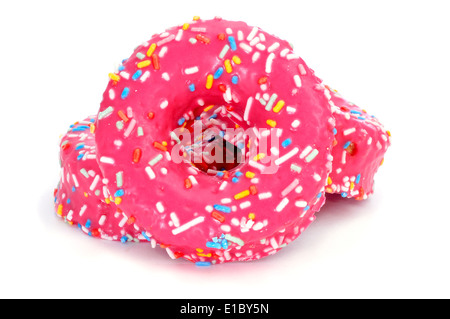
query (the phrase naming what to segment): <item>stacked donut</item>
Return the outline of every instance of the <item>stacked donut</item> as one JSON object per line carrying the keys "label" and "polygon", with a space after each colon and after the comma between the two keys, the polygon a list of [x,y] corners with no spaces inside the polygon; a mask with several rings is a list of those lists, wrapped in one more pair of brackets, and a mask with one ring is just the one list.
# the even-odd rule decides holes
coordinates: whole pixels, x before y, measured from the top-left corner
{"label": "stacked donut", "polygon": [[116,72],[112,73],[97,115],[72,125],[61,141],[61,180],[55,192],[55,204],[57,215],[92,236],[111,240],[147,242],[165,249],[171,258],[183,258],[201,265],[258,259],[275,253],[298,237],[315,218],[315,214],[325,202],[325,193],[337,193],[349,198],[364,199],[373,192],[373,178],[390,143],[390,135],[376,118],[357,106],[345,100],[321,81],[299,56],[294,53],[289,43],[243,22],[226,21],[222,19],[205,20],[195,19],[191,22],[169,29],[137,47],[131,56],[122,62]]}

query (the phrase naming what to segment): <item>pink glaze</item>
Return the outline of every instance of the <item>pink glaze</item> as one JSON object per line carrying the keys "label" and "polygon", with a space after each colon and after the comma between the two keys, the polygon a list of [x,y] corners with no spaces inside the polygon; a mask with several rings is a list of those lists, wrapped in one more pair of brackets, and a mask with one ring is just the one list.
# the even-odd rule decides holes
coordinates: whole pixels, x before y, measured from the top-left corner
{"label": "pink glaze", "polygon": [[124,242],[132,240],[145,240],[135,225],[131,216],[127,216],[111,201],[109,192],[105,185],[104,180],[96,159],[96,149],[94,135],[91,131],[95,126],[95,116],[91,116],[85,120],[78,122],[62,137],[60,155],[61,167],[61,179],[55,194],[55,207],[57,214],[67,222],[73,225],[77,225],[83,232],[91,236],[111,240],[120,240]]}
{"label": "pink glaze", "polygon": [[[189,260],[206,264],[242,260],[254,260],[274,253],[296,238],[315,219],[314,214],[323,205],[325,186],[331,167],[331,151],[334,124],[325,88],[300,57],[296,56],[287,42],[243,23],[216,19],[208,21],[199,20],[170,29],[137,47],[129,59],[125,60],[106,88],[98,117],[96,137],[99,164],[111,195],[123,190],[118,206],[127,217],[134,216],[137,224],[151,238],[161,244],[172,258],[184,257]],[[265,153],[263,158],[276,163],[276,173],[266,174],[269,167],[259,158],[246,157],[244,163],[224,173],[205,173],[188,162],[174,163],[170,151],[177,146],[177,140],[171,138],[171,132],[182,124],[206,113],[209,105],[217,116],[218,126],[238,125],[244,129],[252,128],[279,129],[270,133],[279,136],[280,142],[290,141]],[[123,171],[123,187],[117,187],[116,175]],[[224,72],[214,78],[221,66]]]}
{"label": "pink glaze", "polygon": [[326,92],[329,92],[333,115],[336,121],[335,136],[336,140],[332,151],[333,159],[333,169],[328,179],[326,190],[329,193],[338,193],[347,198],[366,199],[369,195],[373,193],[374,176],[380,166],[383,162],[384,156],[390,144],[390,134],[377,119],[358,106],[344,99],[334,90],[327,87]]}

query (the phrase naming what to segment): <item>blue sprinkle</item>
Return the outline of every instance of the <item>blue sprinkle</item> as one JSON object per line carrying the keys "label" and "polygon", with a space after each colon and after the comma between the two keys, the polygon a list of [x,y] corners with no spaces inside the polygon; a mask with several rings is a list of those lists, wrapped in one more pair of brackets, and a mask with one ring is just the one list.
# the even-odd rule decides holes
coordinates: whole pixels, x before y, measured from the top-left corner
{"label": "blue sprinkle", "polygon": [[333,134],[336,135],[337,133],[337,129],[335,128],[333,128]]}
{"label": "blue sprinkle", "polygon": [[243,173],[239,171],[235,173],[236,178],[237,177],[239,177],[243,176]]}
{"label": "blue sprinkle", "polygon": [[224,175],[224,173],[222,172],[217,172],[216,176],[221,177],[225,176]]}
{"label": "blue sprinkle", "polygon": [[351,143],[350,141],[348,141],[344,144],[343,148],[345,149],[348,148]]}
{"label": "blue sprinkle", "polygon": [[293,141],[289,138],[288,138],[281,143],[283,144],[281,144],[283,148],[285,148],[289,146],[292,142]]}
{"label": "blue sprinkle", "polygon": [[81,229],[82,229],[82,226],[79,222],[78,224],[78,228]]}
{"label": "blue sprinkle", "polygon": [[123,59],[121,63],[123,64],[124,63],[128,60],[128,58],[124,58],[126,59]]}
{"label": "blue sprinkle", "polygon": [[90,119],[90,122],[93,123],[95,122],[95,119]]}
{"label": "blue sprinkle", "polygon": [[84,148],[86,146],[83,144],[79,145],[75,148],[75,150],[79,150]]}
{"label": "blue sprinkle", "polygon": [[232,180],[233,183],[238,183],[239,181],[240,180],[236,177],[233,177]]}
{"label": "blue sprinkle", "polygon": [[118,68],[119,71],[121,71],[125,70],[125,67],[122,65],[121,64]]}
{"label": "blue sprinkle", "polygon": [[84,131],[91,128],[88,126],[82,125],[80,126],[79,126],[75,128],[72,129],[73,132],[82,131]]}
{"label": "blue sprinkle", "polygon": [[228,241],[226,239],[222,239],[221,245],[223,249],[227,249],[228,247]]}
{"label": "blue sprinkle", "polygon": [[71,202],[70,198],[67,199],[67,204],[70,204]]}
{"label": "blue sprinkle", "polygon": [[189,90],[192,92],[196,91],[195,90],[195,84],[191,83],[189,86]]}
{"label": "blue sprinkle", "polygon": [[71,127],[69,128],[72,128],[76,125],[73,124],[69,126]]}
{"label": "blue sprinkle", "polygon": [[122,92],[121,97],[123,99],[127,98],[129,94],[130,89],[127,87],[125,87]]}
{"label": "blue sprinkle", "polygon": [[91,221],[89,218],[86,222],[85,226],[86,228],[90,228],[91,226]]}
{"label": "blue sprinkle", "polygon": [[151,240],[147,235],[145,231],[141,231],[143,232],[141,233],[143,236],[147,241],[151,241]]}
{"label": "blue sprinkle", "polygon": [[309,204],[308,206],[305,207],[304,210],[305,211],[309,210],[310,208]]}
{"label": "blue sprinkle", "polygon": [[122,189],[120,189],[116,191],[114,195],[114,197],[122,197],[124,194],[124,190]]}
{"label": "blue sprinkle", "polygon": [[229,213],[231,213],[231,208],[226,206],[220,205],[213,205],[214,209],[220,212]]}
{"label": "blue sprinkle", "polygon": [[128,241],[128,237],[126,236],[122,236],[124,237],[121,237],[120,241],[123,243],[126,243]]}
{"label": "blue sprinkle", "polygon": [[212,239],[214,243],[217,243],[218,242],[218,238],[217,237],[213,237]]}
{"label": "blue sprinkle", "polygon": [[234,75],[231,80],[233,84],[238,84],[239,80],[239,77],[236,75]]}
{"label": "blue sprinkle", "polygon": [[349,195],[345,192],[343,192],[342,191],[341,196],[345,198],[346,197]]}
{"label": "blue sprinkle", "polygon": [[80,154],[77,156],[77,160],[81,160],[84,156],[84,154]]}
{"label": "blue sprinkle", "polygon": [[224,138],[223,137],[225,136],[225,132],[224,131],[220,131],[219,133],[220,137]]}
{"label": "blue sprinkle", "polygon": [[237,47],[235,39],[233,36],[229,36],[228,38],[230,45],[230,47],[232,51],[236,51]]}
{"label": "blue sprinkle", "polygon": [[317,198],[321,198],[322,197],[322,193],[318,193]]}
{"label": "blue sprinkle", "polygon": [[219,79],[220,77],[223,73],[224,72],[224,68],[223,67],[219,67],[214,74],[214,79]]}
{"label": "blue sprinkle", "polygon": [[186,120],[184,119],[186,118],[180,118],[177,123],[179,124],[177,125],[183,125]]}
{"label": "blue sprinkle", "polygon": [[211,242],[207,242],[206,245],[206,247],[211,248],[221,249],[222,247],[220,243]]}
{"label": "blue sprinkle", "polygon": [[219,116],[217,114],[213,114],[209,119],[215,119]]}
{"label": "blue sprinkle", "polygon": [[360,117],[356,117],[361,120],[365,120],[365,117],[359,116]]}
{"label": "blue sprinkle", "polygon": [[211,262],[203,261],[199,261],[195,263],[197,267],[198,266],[203,267],[207,267],[211,266]]}
{"label": "blue sprinkle", "polygon": [[360,182],[361,174],[358,174],[356,177],[355,183],[358,184]]}
{"label": "blue sprinkle", "polygon": [[355,110],[350,110],[350,113],[355,114],[362,114],[362,112]]}
{"label": "blue sprinkle", "polygon": [[245,148],[245,144],[241,142],[239,142],[239,144],[238,142],[236,146],[240,149],[241,149],[241,150]]}
{"label": "blue sprinkle", "polygon": [[142,74],[142,70],[137,70],[132,77],[133,80],[135,81],[140,78],[140,77]]}
{"label": "blue sprinkle", "polygon": [[202,117],[198,116],[194,119],[197,120],[201,120],[201,118]]}
{"label": "blue sprinkle", "polygon": [[75,186],[72,187],[72,192],[75,192],[76,190]]}

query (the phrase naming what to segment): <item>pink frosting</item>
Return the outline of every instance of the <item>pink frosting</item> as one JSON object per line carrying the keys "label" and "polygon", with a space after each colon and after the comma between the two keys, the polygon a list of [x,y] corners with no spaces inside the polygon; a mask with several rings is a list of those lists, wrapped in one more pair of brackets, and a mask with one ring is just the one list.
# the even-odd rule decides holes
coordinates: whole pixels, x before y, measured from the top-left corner
{"label": "pink frosting", "polygon": [[61,179],[55,192],[55,208],[58,215],[71,225],[77,226],[85,233],[91,236],[109,240],[134,241],[142,235],[135,227],[133,218],[124,214],[110,199],[110,194],[104,183],[104,179],[96,159],[96,149],[94,136],[91,131],[95,126],[95,116],[91,116],[83,121],[78,122],[71,127],[61,140],[60,160],[61,164]]}
{"label": "pink frosting", "polygon": [[[274,253],[296,238],[314,219],[314,213],[323,205],[325,186],[331,167],[331,148],[334,124],[325,88],[301,58],[296,56],[287,42],[243,23],[215,19],[207,21],[200,20],[170,29],[139,46],[112,77],[105,91],[98,116],[96,139],[99,165],[107,181],[110,194],[119,194],[118,206],[127,217],[134,216],[136,224],[146,235],[161,244],[173,258],[183,257],[192,261],[210,263],[257,259]],[[283,145],[272,148],[258,158],[245,157],[245,162],[224,173],[208,174],[185,162],[177,163],[173,161],[171,151],[179,142],[171,137],[171,131],[205,113],[210,105],[217,116],[218,126],[236,124],[243,129],[256,128],[275,129],[269,134],[276,134]],[[266,174],[270,168],[263,160],[276,163],[276,174]],[[119,188],[116,177],[120,173],[124,184]]]}
{"label": "pink frosting", "polygon": [[379,121],[378,119],[371,115],[365,110],[343,98],[334,90],[327,88],[331,98],[330,102],[333,114],[336,120],[335,136],[336,138],[335,145],[332,152],[333,158],[333,169],[328,179],[326,190],[329,193],[340,193],[343,197],[359,199],[366,199],[369,195],[373,193],[374,177],[378,169],[383,162],[384,157],[387,150],[390,145],[390,134]]}

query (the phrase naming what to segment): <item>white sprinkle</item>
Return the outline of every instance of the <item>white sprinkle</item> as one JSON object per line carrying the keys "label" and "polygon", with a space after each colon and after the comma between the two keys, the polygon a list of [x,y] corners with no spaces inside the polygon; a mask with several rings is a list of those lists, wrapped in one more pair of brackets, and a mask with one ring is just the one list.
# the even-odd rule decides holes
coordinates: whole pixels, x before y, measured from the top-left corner
{"label": "white sprinkle", "polygon": [[316,181],[320,181],[321,179],[320,175],[316,173],[314,173],[313,177]]}
{"label": "white sprinkle", "polygon": [[163,46],[162,45],[170,42],[175,39],[175,35],[173,34],[171,34],[171,35],[165,38],[158,42],[157,43],[157,47]]}
{"label": "white sprinkle", "polygon": [[128,219],[124,214],[123,217],[119,223],[118,225],[119,227],[123,227],[126,223]]}
{"label": "white sprinkle", "polygon": [[91,185],[90,188],[91,191],[95,191],[93,190],[95,189],[97,185],[100,180],[100,175],[96,175],[96,178],[95,176],[94,180]]}
{"label": "white sprinkle", "polygon": [[306,71],[304,66],[302,65],[304,64],[299,64],[298,66],[300,74],[302,75],[306,75]]}
{"label": "white sprinkle", "polygon": [[173,235],[177,235],[187,230],[192,227],[204,222],[205,218],[206,217],[201,216],[194,219],[183,225],[172,230]]}
{"label": "white sprinkle", "polygon": [[367,145],[371,145],[372,141],[372,137],[369,137],[368,142],[367,140]]}
{"label": "white sprinkle", "polygon": [[109,92],[109,98],[112,100],[114,100],[115,96],[115,93],[113,89],[110,89]]}
{"label": "white sprinkle", "polygon": [[102,226],[103,226],[105,222],[107,217],[105,216],[107,215],[102,215],[99,220],[99,225]]}
{"label": "white sprinkle", "polygon": [[294,75],[294,80],[295,84],[297,87],[301,87],[302,86],[301,79],[299,75]]}
{"label": "white sprinkle", "polygon": [[290,51],[289,48],[287,48],[283,49],[280,53],[281,58],[282,57],[286,57],[286,56],[289,52]]}
{"label": "white sprinkle", "polygon": [[307,162],[311,162],[319,153],[320,152],[316,149],[315,149],[306,157],[305,161]]}
{"label": "white sprinkle", "polygon": [[124,71],[122,71],[121,73],[120,71],[120,76],[128,80],[130,78],[130,74]]}
{"label": "white sprinkle", "polygon": [[168,255],[171,259],[176,259],[175,255],[172,250],[168,247],[165,249]]}
{"label": "white sprinkle", "polygon": [[252,62],[255,63],[259,58],[260,57],[260,53],[259,52],[255,52],[252,57]]}
{"label": "white sprinkle", "polygon": [[84,205],[80,210],[79,215],[80,217],[85,213],[87,209],[87,205]]}
{"label": "white sprinkle", "polygon": [[253,27],[252,31],[250,33],[247,38],[247,41],[251,41],[256,35],[258,31],[258,28],[257,27]]}
{"label": "white sprinkle", "polygon": [[273,61],[275,57],[275,54],[273,53],[271,53],[268,57],[266,61],[265,72],[267,73],[271,73],[272,71],[272,67]]}
{"label": "white sprinkle", "polygon": [[241,209],[245,209],[251,206],[251,202],[249,201],[244,201],[246,202],[242,202],[240,205],[240,207]]}
{"label": "white sprinkle", "polygon": [[179,29],[179,30],[175,38],[175,41],[180,41],[182,38],[183,33],[183,29]]}
{"label": "white sprinkle", "polygon": [[271,192],[267,192],[265,193],[260,193],[258,194],[258,198],[261,200],[268,199],[272,197],[272,193]]}
{"label": "white sprinkle", "polygon": [[247,44],[243,42],[240,42],[239,47],[242,49],[247,53],[253,52],[251,51],[253,50],[252,47]]}
{"label": "white sprinkle", "polygon": [[167,46],[163,46],[165,47],[162,47],[158,55],[159,55],[160,58],[163,58],[167,52],[168,51],[168,47]]}
{"label": "white sprinkle", "polygon": [[197,73],[198,71],[199,73],[199,70],[197,66],[193,66],[195,67],[186,68],[184,72],[188,75]]}
{"label": "white sprinkle", "polygon": [[303,186],[299,186],[295,188],[295,192],[299,194],[300,193],[301,193],[303,188],[301,187]]}
{"label": "white sprinkle", "polygon": [[161,102],[160,107],[161,109],[165,109],[168,105],[169,104],[167,100],[165,100]]}
{"label": "white sprinkle", "polygon": [[298,186],[300,182],[299,181],[298,179],[294,179],[281,193],[281,196],[284,197],[288,195],[294,188]]}
{"label": "white sprinkle", "polygon": [[78,189],[79,185],[79,184],[75,174],[72,174],[72,178],[74,182],[76,188],[77,187]]}
{"label": "white sprinkle", "polygon": [[222,200],[221,198],[221,203],[224,204],[228,204],[232,202],[232,199],[230,198],[223,198]]}
{"label": "white sprinkle", "polygon": [[240,30],[238,30],[237,35],[238,42],[239,41],[243,41],[244,39],[244,35],[242,31]]}
{"label": "white sprinkle", "polygon": [[[228,225],[221,225],[220,229],[224,232],[227,233],[231,231],[231,227]],[[229,253],[228,254],[230,253],[226,251],[225,251],[225,254]],[[230,256],[229,258],[231,258]]]}
{"label": "white sprinkle", "polygon": [[307,202],[303,200],[298,200],[300,201],[296,201],[295,204],[296,207],[305,208],[307,206]]}
{"label": "white sprinkle", "polygon": [[152,180],[156,178],[156,176],[154,172],[151,167],[147,166],[145,169],[146,172],[150,179]]}
{"label": "white sprinkle", "polygon": [[223,191],[226,187],[228,183],[229,182],[225,181],[223,182],[222,182],[221,186],[219,188],[220,191]]}
{"label": "white sprinkle", "polygon": [[249,46],[254,46],[260,42],[260,41],[259,37],[256,37],[252,39],[249,44],[251,45]]}
{"label": "white sprinkle", "polygon": [[280,47],[280,43],[279,42],[275,42],[275,43],[271,45],[268,49],[269,54],[270,53],[274,51]]}
{"label": "white sprinkle", "polygon": [[180,225],[179,219],[178,218],[175,212],[172,212],[170,215],[170,217],[175,227],[179,227]]}
{"label": "white sprinkle", "polygon": [[291,123],[291,125],[293,128],[297,128],[300,124],[300,121],[297,119],[295,120]]}
{"label": "white sprinkle", "polygon": [[252,160],[250,160],[249,163],[250,166],[258,169],[262,172],[264,171],[266,167],[263,165],[259,163]]}
{"label": "white sprinkle", "polygon": [[205,208],[206,211],[210,213],[213,211],[213,206],[209,205],[208,204]]}
{"label": "white sprinkle", "polygon": [[272,155],[277,156],[279,155],[279,149],[276,147],[271,147],[271,148],[270,150]]}
{"label": "white sprinkle", "polygon": [[206,28],[204,27],[192,27],[190,30],[194,32],[206,32]]}
{"label": "white sprinkle", "polygon": [[298,56],[292,53],[290,55],[289,53],[286,57],[287,60],[292,60],[298,58]]}
{"label": "white sprinkle", "polygon": [[354,127],[343,131],[343,135],[346,135],[344,136],[354,133],[356,131],[356,127],[355,129]]}
{"label": "white sprinkle", "polygon": [[261,40],[262,41],[266,41],[266,37],[265,37],[264,33],[260,32],[262,33],[258,33],[260,34],[258,35]]}
{"label": "white sprinkle", "polygon": [[287,113],[290,114],[294,114],[296,112],[296,108],[295,108],[291,106],[287,106],[286,109]]}
{"label": "white sprinkle", "polygon": [[277,213],[278,212],[281,212],[287,205],[289,203],[289,199],[287,198],[283,198],[283,199],[278,205],[276,208]]}
{"label": "white sprinkle", "polygon": [[277,249],[279,247],[277,242],[276,241],[274,237],[273,236],[270,240],[270,243],[273,248],[273,249]]}
{"label": "white sprinkle", "polygon": [[297,147],[291,150],[291,151],[279,158],[275,160],[275,164],[278,165],[280,165],[289,159],[294,156],[299,152],[299,148]]}
{"label": "white sprinkle", "polygon": [[248,121],[250,109],[251,109],[253,102],[253,97],[249,97],[249,99],[247,101],[246,107],[244,113],[244,121]]}
{"label": "white sprinkle", "polygon": [[308,145],[302,152],[299,157],[301,158],[299,159],[302,159],[308,155],[312,150],[312,147]]}
{"label": "white sprinkle", "polygon": [[231,28],[226,28],[226,33],[229,35],[231,35],[233,32]]}
{"label": "white sprinkle", "polygon": [[168,81],[170,80],[170,77],[168,73],[166,72],[164,72],[161,77],[165,80]]}
{"label": "white sprinkle", "polygon": [[151,72],[147,71],[140,77],[140,81],[143,82],[144,82],[150,77],[150,73]]}
{"label": "white sprinkle", "polygon": [[252,229],[255,231],[257,231],[261,230],[264,226],[265,225],[261,222],[257,222],[253,227]]}
{"label": "white sprinkle", "polygon": [[124,131],[124,136],[127,137],[129,136],[134,129],[136,125],[137,121],[134,119],[132,119],[125,132]]}
{"label": "white sprinkle", "polygon": [[192,185],[196,186],[194,185],[198,185],[198,183],[195,177],[191,175],[189,176],[188,177],[192,184]]}
{"label": "white sprinkle", "polygon": [[157,202],[156,206],[156,210],[157,209],[159,213],[163,213],[165,210],[164,206],[163,206],[162,202]]}
{"label": "white sprinkle", "polygon": [[266,47],[264,44],[260,43],[257,43],[259,44],[256,44],[256,48],[262,51],[263,51],[267,48]]}

